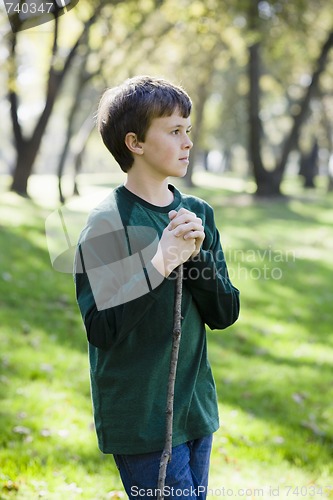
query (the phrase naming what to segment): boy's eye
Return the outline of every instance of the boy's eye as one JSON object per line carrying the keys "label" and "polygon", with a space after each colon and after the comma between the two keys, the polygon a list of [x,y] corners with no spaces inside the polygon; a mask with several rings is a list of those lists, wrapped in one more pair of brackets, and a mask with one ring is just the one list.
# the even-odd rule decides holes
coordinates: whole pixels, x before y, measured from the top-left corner
{"label": "boy's eye", "polygon": [[[171,133],[174,135],[177,135],[181,134],[181,129],[178,128],[173,130],[172,131]],[[186,130],[186,134],[189,135],[191,133],[192,129],[191,127],[190,129]]]}

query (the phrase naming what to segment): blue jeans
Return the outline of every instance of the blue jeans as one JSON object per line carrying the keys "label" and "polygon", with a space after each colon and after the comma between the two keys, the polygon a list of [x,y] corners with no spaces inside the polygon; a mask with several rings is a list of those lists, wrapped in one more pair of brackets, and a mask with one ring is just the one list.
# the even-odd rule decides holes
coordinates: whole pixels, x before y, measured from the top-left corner
{"label": "blue jeans", "polygon": [[[203,500],[206,498],[208,482],[209,465],[212,442],[212,435],[191,441],[172,448],[172,457],[167,469],[164,493],[165,499],[198,499]],[[157,497],[157,486],[159,471],[159,465],[162,451],[136,455],[113,455],[127,494],[130,500],[151,500]]]}

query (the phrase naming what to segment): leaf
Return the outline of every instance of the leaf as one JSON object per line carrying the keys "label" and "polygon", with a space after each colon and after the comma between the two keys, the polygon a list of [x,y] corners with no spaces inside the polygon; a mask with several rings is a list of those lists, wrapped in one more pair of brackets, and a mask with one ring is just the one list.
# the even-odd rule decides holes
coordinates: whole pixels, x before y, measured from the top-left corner
{"label": "leaf", "polygon": [[44,363],[40,365],[41,372],[42,371],[47,373],[51,373],[53,370],[54,369],[52,365],[47,363]]}
{"label": "leaf", "polygon": [[313,421],[302,421],[301,424],[304,427],[309,429],[317,436],[325,436],[326,433],[318,427],[316,423]]}
{"label": "leaf", "polygon": [[305,395],[300,393],[294,393],[293,395],[292,393],[292,398],[297,404],[302,405],[303,405],[304,399],[305,399]]}
{"label": "leaf", "polygon": [[40,431],[40,435],[44,437],[50,437],[52,435],[52,431],[49,429],[45,428]]}
{"label": "leaf", "polygon": [[26,322],[24,321],[21,323],[22,333],[26,335],[30,333],[31,331],[31,326]]}
{"label": "leaf", "polygon": [[18,491],[19,489],[19,484],[10,480],[9,480],[5,482],[2,487],[3,490],[12,491]]}
{"label": "leaf", "polygon": [[112,491],[108,492],[107,497],[109,499],[115,499],[124,498],[125,494],[121,491],[113,490],[115,491]]}
{"label": "leaf", "polygon": [[284,437],[280,436],[275,436],[273,439],[273,443],[278,444],[283,444],[285,441]]}
{"label": "leaf", "polygon": [[10,273],[6,272],[5,272],[3,273],[2,274],[2,278],[3,280],[8,282],[12,280],[12,275]]}
{"label": "leaf", "polygon": [[32,432],[31,431],[29,428],[22,426],[16,426],[13,428],[13,432],[19,434],[24,435],[28,435]]}
{"label": "leaf", "polygon": [[70,434],[70,431],[66,429],[61,429],[58,431],[58,435],[63,438],[67,438]]}
{"label": "leaf", "polygon": [[63,489],[76,493],[82,493],[82,488],[78,487],[76,483],[74,482],[69,484]]}

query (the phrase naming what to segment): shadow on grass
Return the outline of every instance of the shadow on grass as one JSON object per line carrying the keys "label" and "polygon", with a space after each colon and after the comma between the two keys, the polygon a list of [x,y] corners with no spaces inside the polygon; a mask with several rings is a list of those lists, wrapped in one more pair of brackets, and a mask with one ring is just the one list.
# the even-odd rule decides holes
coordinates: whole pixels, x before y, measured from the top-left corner
{"label": "shadow on grass", "polygon": [[[251,279],[251,271],[255,266],[262,270],[265,264],[272,265],[269,255],[263,253],[270,245],[285,252],[302,242],[308,228],[318,228],[321,212],[330,208],[326,199],[305,211],[289,202],[262,202],[246,206],[228,205],[228,200],[218,203],[218,193],[200,194],[214,205],[218,226],[232,236],[243,253],[235,253],[230,263],[230,270],[236,269],[234,283],[241,289],[241,299],[246,321],[241,318],[229,333],[214,333],[209,336],[212,363],[221,403],[237,408],[261,421],[272,422],[285,431],[289,440],[294,433],[296,443],[288,458],[292,461],[309,442],[321,445],[324,460],[332,453],[332,432],[328,418],[332,397],[332,367],[324,354],[332,345],[332,268],[331,259],[313,260],[297,256],[295,260],[279,262],[282,273],[282,279]],[[7,228],[1,227],[0,238],[1,265],[0,286],[0,313],[2,348],[0,356],[0,368],[3,376],[9,378],[9,383],[0,384],[0,398],[15,397],[16,387],[35,381],[48,382],[48,373],[33,368],[33,362],[40,363],[38,356],[39,344],[49,344],[48,353],[53,352],[53,345],[64,348],[63,356],[70,359],[74,352],[82,354],[86,352],[86,340],[78,309],[75,303],[72,276],[55,272],[51,267],[41,220],[19,227]],[[0,427],[8,431],[7,440],[13,440],[12,428],[16,421],[15,412],[2,410]],[[320,350],[319,357],[298,355],[294,351],[303,344]],[[10,354],[22,348],[22,364],[30,365],[28,370],[10,362]],[[89,458],[89,453],[83,449],[77,454],[88,469],[95,469],[97,463]],[[57,441],[56,437],[51,437],[40,452],[40,459],[44,461]],[[63,455],[75,463],[75,454],[69,446],[59,445],[60,463]],[[70,373],[59,371],[59,378],[70,378]],[[237,276],[238,263],[245,269],[243,275]],[[251,261],[248,250],[257,254],[257,260]],[[39,434],[41,428],[36,424],[31,432]],[[330,228],[331,224],[324,221],[320,227]],[[81,390],[88,399],[87,385]]]}
{"label": "shadow on grass", "polygon": [[[280,198],[259,198],[250,194],[242,193],[235,194],[228,189],[200,187],[187,188],[185,187],[183,191],[200,197],[212,205],[217,213],[226,213],[229,217],[231,214],[233,225],[244,227],[247,223],[256,225],[259,221],[274,221],[279,220],[300,222],[301,223],[318,223],[318,213],[321,211],[333,211],[332,195],[323,196],[319,194],[311,198],[299,196],[288,196]],[[327,221],[323,223],[332,227],[332,222]],[[298,210],[299,206],[305,208],[305,210]]]}
{"label": "shadow on grass", "polygon": [[[330,416],[332,412],[330,380],[332,379],[332,366],[326,363],[320,365],[290,361],[290,359],[263,353],[243,353],[244,349],[233,344],[231,349],[228,348],[228,342],[224,342],[221,350],[223,354],[210,356],[212,362],[219,397],[222,407],[228,406],[234,409],[239,409],[252,420],[254,417],[262,427],[254,437],[245,425],[237,430],[224,426],[222,433],[230,437],[232,441],[241,443],[248,434],[248,440],[255,443],[251,446],[264,445],[274,453],[275,447],[274,440],[275,436],[281,436],[285,444],[279,447],[282,453],[289,454],[288,459],[295,464],[300,455],[305,454],[315,443],[319,448],[318,459],[326,464],[330,463],[333,449],[333,436]],[[215,339],[210,339],[210,346],[220,343]],[[216,370],[216,366],[224,364],[224,369]],[[240,368],[234,366],[243,366],[243,371],[239,373]],[[224,420],[223,409],[220,417]]]}
{"label": "shadow on grass", "polygon": [[11,228],[1,228],[0,237],[1,259],[0,292],[1,319],[2,331],[12,336],[22,335],[28,337],[36,332],[56,340],[62,345],[85,351],[86,347],[86,341],[75,300],[73,279],[70,274],[60,274],[52,268],[46,245],[44,230],[36,226],[26,226]]}
{"label": "shadow on grass", "polygon": [[[332,378],[333,374],[332,287],[332,267],[330,262],[298,259],[291,265],[281,262],[282,280],[246,279],[236,282],[241,291],[241,302],[244,313],[236,324],[227,332],[214,332],[209,335],[209,351],[221,404],[236,408],[260,421],[279,429],[288,444],[279,448],[286,459],[295,464],[300,456],[315,454],[313,447],[318,447],[317,458],[324,462],[330,461],[333,449],[333,434],[331,425],[333,389]],[[242,266],[250,272],[254,263],[242,262]],[[267,443],[268,447],[274,452],[274,445]],[[264,437],[258,435],[258,442]],[[246,428],[240,432],[246,434]]]}

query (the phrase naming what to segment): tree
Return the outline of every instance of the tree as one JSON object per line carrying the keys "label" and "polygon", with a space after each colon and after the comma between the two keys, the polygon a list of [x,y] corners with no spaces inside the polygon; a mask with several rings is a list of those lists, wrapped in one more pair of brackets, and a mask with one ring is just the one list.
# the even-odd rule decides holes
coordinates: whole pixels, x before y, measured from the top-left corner
{"label": "tree", "polygon": [[[155,4],[146,4],[146,11],[140,10],[140,16],[137,12],[138,2],[119,3],[113,10],[103,11],[103,17],[90,31],[88,43],[78,57],[82,59],[72,103],[67,117],[66,136],[58,165],[58,181],[60,202],[64,203],[65,199],[63,192],[61,179],[66,163],[74,163],[74,186],[73,193],[78,195],[78,187],[76,181],[76,175],[80,169],[84,152],[87,146],[87,141],[94,127],[93,112],[96,107],[102,89],[112,86],[122,74],[124,79],[129,76],[135,63],[140,57],[141,44],[155,38],[163,38],[172,27],[172,24],[161,19],[156,20],[156,15],[161,2],[156,0]],[[118,19],[118,24],[125,23],[121,38],[117,33],[117,45],[115,46],[113,27],[114,19]],[[147,47],[145,55],[148,60],[156,48],[156,42]],[[89,102],[88,109],[82,110],[82,104],[85,100]],[[110,80],[110,65],[114,76]],[[94,63],[89,66],[89,61]]]}
{"label": "tree", "polygon": [[194,166],[200,145],[200,138],[202,133],[204,122],[204,112],[206,103],[211,91],[211,84],[215,68],[215,60],[220,49],[219,45],[217,43],[215,47],[207,56],[204,63],[203,62],[201,73],[197,80],[197,83],[194,102],[195,108],[195,124],[193,134],[193,146],[190,157],[190,163],[185,178],[185,182],[189,187],[193,185],[192,177]]}
{"label": "tree", "polygon": [[[142,28],[147,24],[153,26],[153,22],[150,18],[163,2],[156,0],[152,3],[143,1],[139,4],[135,2],[129,2],[100,0],[88,8],[94,11],[87,20],[81,22],[82,27],[77,37],[71,41],[66,37],[67,47],[60,43],[60,39],[64,37],[61,28],[60,20],[55,16],[52,49],[49,56],[44,108],[37,120],[30,134],[24,133],[22,124],[19,117],[19,94],[17,82],[19,59],[17,45],[20,35],[14,34],[8,35],[8,40],[10,44],[10,57],[8,85],[9,90],[8,94],[11,107],[11,115],[16,151],[16,157],[13,173],[13,179],[11,189],[22,195],[27,197],[27,184],[55,105],[61,94],[65,79],[72,78],[72,84],[70,89],[72,102],[68,116],[67,131],[58,167],[58,175],[61,177],[69,150],[70,140],[76,129],[75,120],[80,109],[78,104],[79,98],[88,82],[98,79],[100,86],[104,79],[104,87],[106,79],[104,75],[108,74],[108,85],[112,84],[109,77],[110,73],[110,65],[113,53],[122,53],[122,57],[113,63],[114,74],[129,76],[130,68],[130,56],[137,51],[131,49],[140,47],[140,42],[147,36]],[[116,33],[115,38],[121,39],[121,43],[115,47],[115,40],[109,35],[114,28],[117,32],[118,24],[122,26],[124,35]],[[157,23],[157,29],[160,35],[167,32],[171,25],[167,23]],[[64,199],[61,190],[61,181],[59,181],[60,199]],[[120,19],[119,23],[114,23],[113,15]],[[80,66],[82,70],[76,71],[75,64]],[[95,32],[91,38],[91,32]],[[103,16],[100,15],[103,9]]]}
{"label": "tree", "polygon": [[328,156],[328,162],[327,169],[328,179],[327,192],[333,192],[333,119],[333,115],[331,111],[331,120],[330,117],[331,104],[332,96],[323,96],[322,99],[322,120],[324,129],[326,133],[327,146]]}
{"label": "tree", "polygon": [[305,188],[314,188],[315,184],[314,180],[316,175],[318,174],[318,159],[319,147],[317,137],[314,141],[310,152],[302,153],[300,163],[299,175],[304,178],[304,184],[303,184]]}
{"label": "tree", "polygon": [[[194,100],[193,135],[195,145],[191,153],[191,162],[186,179],[188,186],[192,184],[193,165],[206,127],[204,118],[206,105],[213,92],[224,96],[225,88],[216,89],[213,84],[216,74],[229,76],[230,71],[236,72],[233,61],[245,59],[241,51],[248,50],[247,76],[248,80],[248,111],[247,115],[248,135],[247,149],[257,187],[257,194],[265,196],[278,195],[291,150],[298,147],[298,139],[304,122],[310,112],[310,102],[319,89],[320,77],[325,70],[332,42],[331,31],[328,23],[331,13],[327,0],[319,0],[326,19],[326,38],[318,48],[318,38],[322,39],[323,23],[317,21],[318,2],[301,0],[297,4],[276,0],[218,0],[209,2],[193,2],[180,17],[173,33],[178,29],[178,49],[180,56],[178,73]],[[275,96],[277,102],[288,102],[280,116],[275,118],[277,122],[289,120],[289,129],[284,125],[279,145],[269,139],[263,118],[264,105],[268,106]],[[224,126],[224,116],[237,111],[229,109],[232,104],[241,101],[237,112],[242,114],[243,95],[230,99],[232,91],[236,95],[240,88],[235,78],[233,88],[229,92],[229,97],[219,129],[214,132],[220,139],[221,144],[243,142],[243,134],[237,126],[231,138]],[[297,85],[300,74],[308,73],[312,65],[313,70],[307,86]],[[263,94],[263,78],[270,79],[273,92]],[[289,88],[298,87],[302,92],[296,97],[289,95]],[[228,55],[221,72],[221,56],[224,52]],[[267,161],[266,152],[270,152],[270,165]],[[186,30],[182,31],[181,27],[186,21]],[[234,116],[231,124],[237,123]],[[273,121],[275,117],[271,116],[269,122]],[[186,64],[190,57],[191,64]],[[197,45],[201,50],[195,51]],[[183,47],[188,48],[184,54]],[[210,48],[206,51],[207,44]],[[238,67],[236,71],[240,75]]]}
{"label": "tree", "polygon": [[97,19],[102,4],[99,4],[92,15],[83,24],[81,31],[66,56],[61,56],[61,49],[59,46],[59,24],[60,20],[55,15],[53,33],[53,42],[49,60],[49,67],[45,95],[45,105],[29,136],[25,135],[23,131],[23,127],[19,117],[19,100],[17,84],[18,60],[17,47],[18,33],[11,33],[8,37],[10,48],[10,55],[8,93],[16,152],[16,157],[11,188],[14,191],[23,196],[27,196],[27,184],[48,123],[58,96],[65,78],[68,73],[80,47],[86,39],[86,34]]}
{"label": "tree", "polygon": [[[301,128],[308,113],[311,100],[316,94],[318,90],[320,77],[324,70],[328,60],[329,51],[333,46],[333,29],[328,35],[320,50],[319,56],[315,62],[309,85],[305,90],[303,97],[298,102],[298,111],[292,115],[292,125],[281,146],[281,152],[276,161],[275,167],[272,171],[265,168],[262,156],[262,144],[263,128],[260,116],[260,99],[261,95],[260,80],[262,67],[260,55],[261,55],[262,37],[258,36],[254,43],[250,44],[249,49],[249,61],[248,65],[249,83],[249,154],[257,187],[256,195],[263,196],[281,195],[280,189],[282,180],[290,153],[296,147]],[[251,4],[249,11],[249,25],[254,32],[258,32],[260,21],[259,14],[261,1],[257,0]]]}
{"label": "tree", "polygon": [[177,22],[174,21],[175,14],[175,3],[171,0],[165,4],[165,14],[169,22],[173,22],[173,28],[161,44],[161,50],[157,52],[155,57],[161,57],[161,54],[170,53],[177,53],[177,60],[173,57],[170,62],[164,58],[165,72],[182,84],[191,96],[193,103],[192,121],[193,125],[192,138],[194,144],[190,156],[190,163],[184,180],[189,187],[193,185],[192,175],[197,157],[204,143],[205,131],[205,116],[206,104],[213,91],[213,81],[217,68],[228,59],[229,42],[225,40],[225,29],[230,21],[229,15],[219,8],[219,0],[213,0],[209,2],[200,1],[196,2],[188,2],[187,8],[177,12]]}
{"label": "tree", "polygon": [[[303,123],[310,113],[310,102],[317,93],[321,76],[325,70],[333,42],[332,28],[329,24],[331,13],[328,0],[300,0],[297,4],[283,0],[213,0],[209,2],[184,0],[184,8],[178,9],[178,0],[152,1],[95,0],[95,12],[88,17],[92,7],[87,4],[80,30],[75,39],[72,33],[64,38],[60,20],[55,19],[52,46],[49,54],[44,105],[30,132],[22,123],[19,106],[22,99],[17,82],[19,59],[20,34],[8,37],[11,49],[9,61],[9,96],[17,157],[15,162],[12,189],[26,195],[28,178],[31,172],[47,126],[54,111],[56,101],[67,103],[63,118],[62,151],[58,169],[60,178],[71,154],[71,138],[75,136],[91,110],[81,106],[82,96],[98,95],[103,87],[112,85],[136,73],[155,72],[179,82],[188,90],[194,101],[193,124],[194,147],[191,156],[191,163],[186,180],[191,184],[196,151],[212,144],[222,150],[240,144],[244,147],[244,130],[247,125],[247,146],[258,195],[278,195],[290,153],[297,146]],[[208,104],[213,104],[215,96],[220,96],[219,108],[213,110],[214,118],[206,112]],[[279,129],[279,144],[272,136],[266,125],[272,126],[273,121]],[[300,75],[308,74],[312,66],[312,73],[307,85],[299,84]],[[280,116],[270,111],[276,103],[280,105]],[[244,104],[247,92],[248,116],[244,118]],[[212,125],[220,112],[220,123]],[[268,163],[266,156],[267,151],[273,152]],[[59,96],[65,96],[64,102],[59,100]],[[269,78],[271,89],[266,89]],[[298,96],[292,95],[297,87]],[[289,119],[289,129],[284,123]],[[282,111],[280,103],[286,103]]]}

